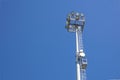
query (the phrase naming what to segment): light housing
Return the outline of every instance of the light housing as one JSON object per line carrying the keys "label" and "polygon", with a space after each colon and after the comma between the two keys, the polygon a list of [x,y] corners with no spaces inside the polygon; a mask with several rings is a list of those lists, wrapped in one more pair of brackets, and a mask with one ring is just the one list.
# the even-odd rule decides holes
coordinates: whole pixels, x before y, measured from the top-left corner
{"label": "light housing", "polygon": [[85,22],[85,18],[83,13],[73,12],[73,11],[69,14],[68,15],[66,19],[66,26],[65,27],[68,31],[69,32],[75,32],[76,30],[76,29],[80,28],[78,29],[82,29],[82,32],[84,27]]}

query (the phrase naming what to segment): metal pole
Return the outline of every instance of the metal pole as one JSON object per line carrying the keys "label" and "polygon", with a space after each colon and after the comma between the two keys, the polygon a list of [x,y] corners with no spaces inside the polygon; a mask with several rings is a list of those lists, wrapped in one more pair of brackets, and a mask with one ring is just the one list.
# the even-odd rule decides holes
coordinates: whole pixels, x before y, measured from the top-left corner
{"label": "metal pole", "polygon": [[77,80],[81,80],[80,77],[80,65],[78,60],[79,48],[79,37],[77,36],[79,36],[78,32],[79,32],[78,28],[76,28],[76,65],[77,73],[76,71],[77,77],[76,75],[77,79]]}

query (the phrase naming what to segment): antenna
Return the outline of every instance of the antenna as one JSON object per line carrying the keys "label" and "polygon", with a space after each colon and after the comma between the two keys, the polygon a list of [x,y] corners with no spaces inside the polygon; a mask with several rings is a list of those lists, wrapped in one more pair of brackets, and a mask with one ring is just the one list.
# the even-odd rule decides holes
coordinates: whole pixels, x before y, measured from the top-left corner
{"label": "antenna", "polygon": [[69,13],[66,19],[66,24],[65,28],[66,28],[68,32],[75,32],[76,34],[76,74],[77,80],[86,80],[86,71],[87,63],[87,59],[83,50],[83,48],[82,35],[83,31],[85,22],[85,18],[83,13],[80,13],[72,11],[70,14]]}

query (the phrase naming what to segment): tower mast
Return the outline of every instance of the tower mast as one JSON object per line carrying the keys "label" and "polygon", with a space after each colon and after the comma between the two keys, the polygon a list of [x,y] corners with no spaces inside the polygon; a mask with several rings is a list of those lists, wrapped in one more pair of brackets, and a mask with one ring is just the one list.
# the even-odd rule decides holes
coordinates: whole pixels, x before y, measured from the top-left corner
{"label": "tower mast", "polygon": [[83,49],[82,35],[84,27],[85,22],[85,18],[83,14],[84,13],[72,12],[69,14],[68,15],[66,19],[66,26],[65,26],[68,32],[75,32],[76,34],[76,80],[86,80],[86,74],[87,60],[84,52]]}

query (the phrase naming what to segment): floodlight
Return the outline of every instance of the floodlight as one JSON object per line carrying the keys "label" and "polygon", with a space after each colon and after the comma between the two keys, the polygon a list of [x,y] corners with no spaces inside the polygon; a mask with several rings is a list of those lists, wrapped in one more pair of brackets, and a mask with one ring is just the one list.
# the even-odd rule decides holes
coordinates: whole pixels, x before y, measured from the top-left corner
{"label": "floodlight", "polygon": [[73,12],[73,11],[69,14],[68,15],[66,19],[66,24],[65,28],[70,32],[76,32],[76,28],[77,30],[80,26],[81,28],[79,29],[83,29],[85,20],[83,13]]}

